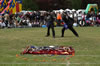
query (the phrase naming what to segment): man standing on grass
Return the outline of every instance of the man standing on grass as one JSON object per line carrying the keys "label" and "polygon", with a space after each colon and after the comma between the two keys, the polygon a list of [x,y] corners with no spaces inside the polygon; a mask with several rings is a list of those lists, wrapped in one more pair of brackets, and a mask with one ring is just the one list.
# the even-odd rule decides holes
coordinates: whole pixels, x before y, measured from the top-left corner
{"label": "man standing on grass", "polygon": [[48,23],[47,24],[48,30],[47,28],[47,33],[46,37],[50,36],[50,27],[52,30],[52,34],[54,39],[55,38],[55,34],[54,25],[54,20],[55,20],[53,16],[53,12],[48,12],[46,20]]}
{"label": "man standing on grass", "polygon": [[76,37],[79,37],[78,33],[75,31],[73,27],[74,19],[70,18],[66,12],[64,12],[62,18],[65,23],[63,29],[62,28],[62,33],[61,37],[64,37],[64,32],[66,29],[70,29]]}

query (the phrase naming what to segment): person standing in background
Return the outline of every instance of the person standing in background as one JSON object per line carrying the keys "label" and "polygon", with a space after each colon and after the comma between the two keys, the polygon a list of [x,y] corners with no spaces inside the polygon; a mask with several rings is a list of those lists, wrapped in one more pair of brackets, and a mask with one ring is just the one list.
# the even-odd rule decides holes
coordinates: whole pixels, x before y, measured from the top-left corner
{"label": "person standing in background", "polygon": [[60,26],[61,26],[62,18],[62,16],[60,12],[58,12],[57,15],[57,25]]}
{"label": "person standing in background", "polygon": [[6,25],[7,29],[8,28],[9,20],[10,19],[9,14],[6,13],[4,16],[4,21]]}

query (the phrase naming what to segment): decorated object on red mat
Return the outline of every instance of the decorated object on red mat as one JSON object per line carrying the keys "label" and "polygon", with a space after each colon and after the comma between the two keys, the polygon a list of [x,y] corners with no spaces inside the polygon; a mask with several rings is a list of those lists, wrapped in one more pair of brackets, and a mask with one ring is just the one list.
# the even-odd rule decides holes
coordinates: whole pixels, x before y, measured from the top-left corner
{"label": "decorated object on red mat", "polygon": [[47,54],[54,55],[74,55],[75,54],[75,50],[71,47],[59,46],[47,46],[39,47],[33,46],[29,46],[20,54],[27,54],[40,55],[46,54],[49,55]]}

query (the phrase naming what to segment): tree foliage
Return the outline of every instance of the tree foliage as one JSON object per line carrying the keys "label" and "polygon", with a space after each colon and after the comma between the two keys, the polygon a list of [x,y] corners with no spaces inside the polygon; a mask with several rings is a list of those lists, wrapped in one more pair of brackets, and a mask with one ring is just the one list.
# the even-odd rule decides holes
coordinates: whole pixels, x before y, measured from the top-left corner
{"label": "tree foliage", "polygon": [[23,4],[23,10],[38,10],[38,6],[36,2],[34,1],[36,0],[23,0],[22,6]]}
{"label": "tree foliage", "polygon": [[72,4],[71,8],[74,9],[80,9],[81,8],[82,0],[71,0],[71,4]]}
{"label": "tree foliage", "polygon": [[[49,9],[50,8],[50,9],[54,9],[54,8],[57,9],[57,8],[60,8],[60,9],[66,9],[66,8],[70,8],[70,9],[78,9],[81,8],[81,2],[82,0],[52,0],[52,2],[47,4],[47,3],[43,3],[44,2],[44,0],[42,1],[41,0],[38,0],[38,1],[40,1],[40,3],[37,3],[37,0],[23,0],[23,8],[24,10],[38,10],[40,9],[43,8],[43,11],[44,9]],[[48,5],[50,4],[51,6]],[[56,6],[54,6],[55,4]],[[48,2],[49,0],[47,1]],[[51,1],[51,0],[50,0]],[[54,2],[53,1],[54,1]]]}

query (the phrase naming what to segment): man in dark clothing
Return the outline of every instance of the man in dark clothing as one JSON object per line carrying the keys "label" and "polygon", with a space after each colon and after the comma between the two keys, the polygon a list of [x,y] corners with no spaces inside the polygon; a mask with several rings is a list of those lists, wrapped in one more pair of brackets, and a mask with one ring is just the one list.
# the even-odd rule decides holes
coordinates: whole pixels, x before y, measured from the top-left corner
{"label": "man in dark clothing", "polygon": [[63,29],[62,28],[62,33],[61,37],[64,37],[64,32],[66,29],[70,29],[76,37],[79,37],[78,33],[75,31],[73,27],[74,19],[70,18],[67,14],[68,13],[63,13],[63,17],[62,18],[65,23]]}
{"label": "man in dark clothing", "polygon": [[46,19],[48,23],[47,24],[48,30],[47,28],[47,33],[46,37],[50,36],[50,27],[52,30],[53,38],[55,38],[55,34],[54,25],[54,20],[55,20],[53,16],[53,15],[52,11],[50,14],[50,11],[47,15],[47,18]]}

